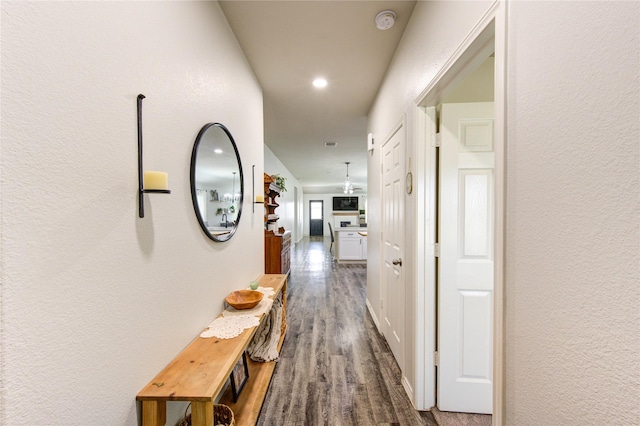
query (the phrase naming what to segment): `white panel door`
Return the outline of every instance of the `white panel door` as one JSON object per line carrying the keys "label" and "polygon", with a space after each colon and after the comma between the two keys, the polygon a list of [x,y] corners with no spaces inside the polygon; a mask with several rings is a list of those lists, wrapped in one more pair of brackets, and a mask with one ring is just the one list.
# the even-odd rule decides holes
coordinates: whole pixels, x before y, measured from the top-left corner
{"label": "white panel door", "polygon": [[492,374],[493,271],[494,263],[494,189],[493,102],[465,104],[443,104],[441,118],[439,229],[440,254],[438,276],[438,349],[439,355],[437,403],[439,410],[491,414],[493,393]]}
{"label": "white panel door", "polygon": [[402,267],[402,258],[404,251],[404,183],[405,133],[404,126],[400,126],[397,131],[382,145],[382,181],[383,185],[382,198],[383,211],[382,224],[383,261],[381,306],[383,333],[401,370],[404,371],[405,317],[405,282]]}

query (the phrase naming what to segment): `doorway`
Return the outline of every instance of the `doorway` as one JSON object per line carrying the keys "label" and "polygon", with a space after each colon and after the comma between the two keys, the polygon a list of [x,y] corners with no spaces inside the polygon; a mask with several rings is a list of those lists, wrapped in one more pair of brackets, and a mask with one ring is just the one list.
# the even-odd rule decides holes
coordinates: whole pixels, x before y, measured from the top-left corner
{"label": "doorway", "polygon": [[324,236],[324,229],[323,225],[324,219],[323,210],[324,212],[323,204],[323,200],[311,200],[309,206],[310,216],[309,230],[310,228],[310,236]]}
{"label": "doorway", "polygon": [[405,297],[406,293],[405,286],[406,282],[403,267],[404,248],[405,244],[404,210],[405,158],[406,133],[404,119],[396,127],[382,145],[382,250],[383,258],[381,276],[381,305],[382,327],[383,333],[401,370],[405,369],[406,321]]}
{"label": "doorway", "polygon": [[[490,382],[488,399],[484,399],[482,408],[457,406],[451,411],[488,412],[493,413],[493,424],[502,424],[504,420],[503,321],[504,216],[505,126],[505,12],[500,4],[496,3],[417,99],[418,137],[415,150],[417,169],[426,171],[417,179],[417,210],[427,212],[418,226],[416,245],[418,266],[415,270],[417,286],[416,321],[416,384],[415,405],[423,410],[440,404],[443,381],[440,376],[444,358],[450,357],[442,344],[454,349],[451,379],[462,370],[481,377],[469,377],[468,384]],[[479,136],[486,136],[491,132],[490,141],[474,147],[454,148],[458,153],[466,151],[492,152],[492,167],[458,163],[451,175],[456,181],[447,191],[452,203],[457,203],[456,212],[442,211],[442,183],[441,144],[445,143],[442,133],[442,105],[446,103],[472,103],[493,100],[492,117],[470,118],[462,129]],[[447,319],[444,315],[453,312],[453,308],[464,299],[455,287],[443,302],[444,282],[440,282],[442,267],[449,267],[449,282],[472,281],[476,276],[476,270],[468,272],[457,267],[483,267],[484,277],[489,277],[492,288],[464,288],[465,296],[471,296],[470,303],[463,307],[482,317],[483,324],[461,312]],[[473,73],[489,60],[489,85],[471,84],[475,89],[484,88],[491,92],[491,99],[477,99],[459,90]],[[444,219],[452,220],[454,235],[443,235]],[[475,208],[476,214],[466,217],[460,215],[459,206]],[[464,326],[482,326],[482,334],[472,333],[470,329],[461,337]],[[458,263],[461,244],[469,244],[463,264]],[[451,251],[442,246],[445,237],[451,239],[454,245]],[[483,350],[482,357],[474,357],[473,345]],[[447,256],[456,260],[448,266],[444,266]],[[458,123],[452,126],[458,133],[462,127]],[[442,336],[452,330],[459,334]],[[476,395],[462,398],[475,401]],[[442,321],[450,321],[448,329]],[[444,339],[451,339],[451,344],[445,343]],[[461,180],[468,188],[460,186]],[[474,193],[465,193],[466,188]]]}
{"label": "doorway", "polygon": [[301,226],[300,216],[301,217],[299,213],[300,209],[300,202],[298,192],[298,187],[294,186],[293,190],[294,194],[294,220],[292,241],[294,244],[299,241],[302,235],[300,230]]}

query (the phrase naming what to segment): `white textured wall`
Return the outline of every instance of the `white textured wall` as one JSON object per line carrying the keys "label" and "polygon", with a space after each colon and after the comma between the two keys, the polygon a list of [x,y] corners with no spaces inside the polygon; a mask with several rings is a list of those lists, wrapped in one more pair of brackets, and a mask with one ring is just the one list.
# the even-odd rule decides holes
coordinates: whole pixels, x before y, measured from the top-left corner
{"label": "white textured wall", "polygon": [[[381,244],[379,235],[381,231],[380,166],[381,147],[397,124],[405,118],[407,143],[406,147],[407,159],[414,156],[415,148],[412,143],[414,136],[416,99],[483,15],[491,3],[487,1],[457,2],[419,1],[414,10],[407,28],[368,117],[368,132],[374,133],[375,149],[369,156],[368,171],[368,207],[367,216],[369,233],[368,244],[367,298],[378,320],[380,320],[380,298]],[[404,375],[411,387],[415,389],[414,351],[414,310],[416,287],[425,283],[415,283],[413,272],[417,262],[413,248],[416,224],[415,203],[416,190],[413,195],[405,197],[407,217],[405,221],[406,246],[403,267],[407,289],[405,293],[407,310],[406,347],[406,358]],[[417,164],[415,158],[411,164]]]}
{"label": "white textured wall", "polygon": [[[303,194],[302,186],[270,149],[265,144],[264,149],[264,172],[270,175],[277,174],[286,178],[285,186],[287,190],[280,195],[277,199],[279,206],[276,211],[279,217],[278,225],[292,232],[292,238],[294,242],[297,242],[303,237],[302,230],[303,215],[301,209]],[[295,222],[295,211],[296,207],[300,209],[298,216],[298,223]],[[255,178],[263,182],[263,173]],[[295,200],[296,187],[298,195],[298,206]],[[265,212],[262,208],[261,212]],[[256,193],[262,193],[257,191]]]}
{"label": "white textured wall", "polygon": [[[201,126],[214,120],[226,124],[236,139],[250,190],[251,165],[256,163],[256,174],[263,174],[262,92],[216,2],[2,2],[2,145],[1,150],[2,242],[2,355],[0,424],[13,425],[129,425],[137,423],[136,393],[204,328],[220,312],[225,294],[263,273],[263,212],[253,216],[247,199],[238,232],[228,243],[215,243],[204,237],[194,216],[189,187],[189,163],[192,145]],[[146,195],[146,218],[138,219],[136,94],[144,93],[143,116],[146,168],[168,171],[171,195]],[[173,403],[169,424],[182,409]]]}
{"label": "white textured wall", "polygon": [[[640,425],[640,293],[639,175],[640,115],[640,41],[639,36],[640,2],[535,2],[515,1],[508,4],[507,134],[506,325],[506,425]],[[369,117],[368,128],[380,143],[404,113],[410,130],[415,124],[412,112],[415,100],[483,13],[487,3],[419,2]],[[380,230],[379,201],[379,142],[369,163],[369,233],[374,234]],[[380,243],[369,237],[368,298],[374,307],[379,297]],[[414,218],[408,216],[406,224],[409,236]]]}
{"label": "white textured wall", "polygon": [[305,236],[310,236],[310,201],[323,201],[323,216],[324,220],[323,227],[323,232],[324,236],[330,236],[329,230],[327,222],[331,222],[332,226],[334,226],[334,217],[332,213],[333,194],[305,194],[303,203],[304,219],[303,230]]}
{"label": "white textured wall", "polygon": [[[330,233],[327,222],[331,222],[332,226],[336,228],[336,220],[339,216],[333,215],[333,196],[345,196],[345,194],[340,192],[341,193],[323,194],[304,194],[304,236],[310,236],[310,223],[309,225],[310,208],[309,201],[323,201],[323,215],[324,219],[323,230],[324,236],[329,237]],[[366,210],[367,200],[367,195],[350,195],[353,196],[357,196],[359,200],[359,209]],[[351,218],[358,223],[359,217],[355,219]],[[355,211],[356,216],[360,214]]]}
{"label": "white textured wall", "polygon": [[507,199],[506,360],[507,422],[514,425],[562,424],[567,425],[640,425],[640,236],[639,232],[640,58],[640,2],[513,2],[510,6],[508,65],[508,130]]}

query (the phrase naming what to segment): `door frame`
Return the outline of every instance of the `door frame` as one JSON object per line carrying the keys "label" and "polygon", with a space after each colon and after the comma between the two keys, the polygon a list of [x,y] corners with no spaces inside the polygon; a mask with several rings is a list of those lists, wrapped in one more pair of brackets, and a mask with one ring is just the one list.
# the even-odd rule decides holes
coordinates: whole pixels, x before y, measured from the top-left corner
{"label": "door frame", "polygon": [[312,220],[318,220],[316,219],[312,219],[312,204],[315,203],[320,203],[322,207],[321,210],[322,217],[319,221],[321,222],[322,228],[322,233],[318,236],[324,236],[325,232],[324,231],[324,222],[325,218],[324,211],[324,200],[320,199],[316,200],[311,200],[310,198],[309,203],[309,236],[315,236],[311,233],[312,229]]}
{"label": "door frame", "polygon": [[436,336],[435,325],[436,315],[435,238],[435,198],[436,169],[432,165],[435,160],[435,132],[431,132],[429,115],[451,88],[466,77],[486,56],[488,49],[492,49],[494,53],[495,156],[494,255],[493,380],[493,425],[503,425],[505,420],[504,305],[505,249],[504,244],[505,212],[506,132],[506,82],[507,44],[506,40],[507,2],[496,0],[491,7],[415,101],[416,130],[414,139],[416,170],[421,171],[416,177],[416,204],[417,218],[429,218],[416,223],[416,256],[415,283],[426,283],[416,286],[416,349],[415,360],[416,372],[414,403],[418,409],[427,409],[435,405],[435,361]]}
{"label": "door frame", "polygon": [[294,209],[294,214],[293,237],[293,245],[300,239],[302,234],[300,231],[300,207],[299,205],[300,203],[298,191],[298,187],[294,185],[293,189],[294,197],[294,203],[293,201]]}

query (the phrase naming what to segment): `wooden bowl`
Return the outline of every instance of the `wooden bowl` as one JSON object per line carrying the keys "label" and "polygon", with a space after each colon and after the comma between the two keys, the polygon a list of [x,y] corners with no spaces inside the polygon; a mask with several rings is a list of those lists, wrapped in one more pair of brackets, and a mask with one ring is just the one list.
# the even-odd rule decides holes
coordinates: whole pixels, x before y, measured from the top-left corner
{"label": "wooden bowl", "polygon": [[263,293],[258,291],[248,290],[238,290],[229,294],[224,300],[231,306],[236,309],[241,310],[254,308],[263,298]]}

